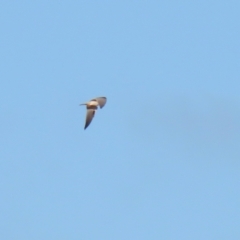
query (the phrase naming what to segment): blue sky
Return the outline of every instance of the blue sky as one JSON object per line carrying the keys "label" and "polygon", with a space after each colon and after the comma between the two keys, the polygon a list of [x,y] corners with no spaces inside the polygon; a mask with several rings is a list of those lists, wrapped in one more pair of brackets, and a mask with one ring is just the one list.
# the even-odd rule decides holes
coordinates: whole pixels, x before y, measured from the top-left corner
{"label": "blue sky", "polygon": [[[0,43],[0,103],[1,116],[0,137],[0,238],[5,240],[46,239],[190,239],[240,239],[239,217],[240,213],[240,92],[240,34],[239,1],[50,1],[38,1],[0,1],[1,36]],[[84,131],[85,108],[77,105],[97,96],[106,96],[108,100],[106,106],[98,112],[88,129]]]}

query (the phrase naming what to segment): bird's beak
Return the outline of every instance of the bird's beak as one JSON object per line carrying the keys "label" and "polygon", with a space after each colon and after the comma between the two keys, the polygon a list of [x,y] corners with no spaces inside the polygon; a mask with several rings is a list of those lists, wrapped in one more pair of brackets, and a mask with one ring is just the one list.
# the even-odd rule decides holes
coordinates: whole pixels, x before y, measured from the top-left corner
{"label": "bird's beak", "polygon": [[84,105],[88,105],[85,103],[81,104],[79,104],[79,106]]}

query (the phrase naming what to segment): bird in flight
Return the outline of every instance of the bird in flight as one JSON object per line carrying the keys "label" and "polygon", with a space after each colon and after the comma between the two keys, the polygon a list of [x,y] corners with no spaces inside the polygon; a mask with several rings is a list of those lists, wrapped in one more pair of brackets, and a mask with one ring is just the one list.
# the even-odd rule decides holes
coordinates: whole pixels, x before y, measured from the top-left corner
{"label": "bird in flight", "polygon": [[97,107],[103,108],[106,103],[107,99],[106,97],[98,97],[93,99],[88,102],[81,104],[79,105],[86,105],[87,112],[86,117],[86,121],[84,129],[86,129],[90,124],[94,116],[96,111],[99,108]]}

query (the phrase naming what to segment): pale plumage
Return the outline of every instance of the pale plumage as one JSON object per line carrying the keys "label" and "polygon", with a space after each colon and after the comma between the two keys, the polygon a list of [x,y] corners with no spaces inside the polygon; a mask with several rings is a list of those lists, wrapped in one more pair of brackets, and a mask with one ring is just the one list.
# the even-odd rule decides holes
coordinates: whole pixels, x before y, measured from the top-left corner
{"label": "pale plumage", "polygon": [[86,117],[86,121],[84,129],[86,129],[90,124],[94,116],[96,111],[99,108],[97,107],[103,108],[106,103],[107,100],[106,97],[97,97],[99,98],[95,98],[86,103],[80,104],[81,105],[86,105],[87,112]]}

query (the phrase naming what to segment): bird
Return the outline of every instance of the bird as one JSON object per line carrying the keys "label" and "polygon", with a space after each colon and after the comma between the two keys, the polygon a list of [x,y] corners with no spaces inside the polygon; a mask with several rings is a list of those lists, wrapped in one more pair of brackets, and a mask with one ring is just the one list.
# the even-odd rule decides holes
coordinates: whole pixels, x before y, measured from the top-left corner
{"label": "bird", "polygon": [[99,108],[97,107],[103,108],[106,103],[107,99],[106,97],[98,97],[93,99],[88,102],[80,104],[80,106],[82,105],[86,105],[87,112],[86,117],[86,121],[85,125],[84,130],[89,126],[94,116],[96,111]]}

